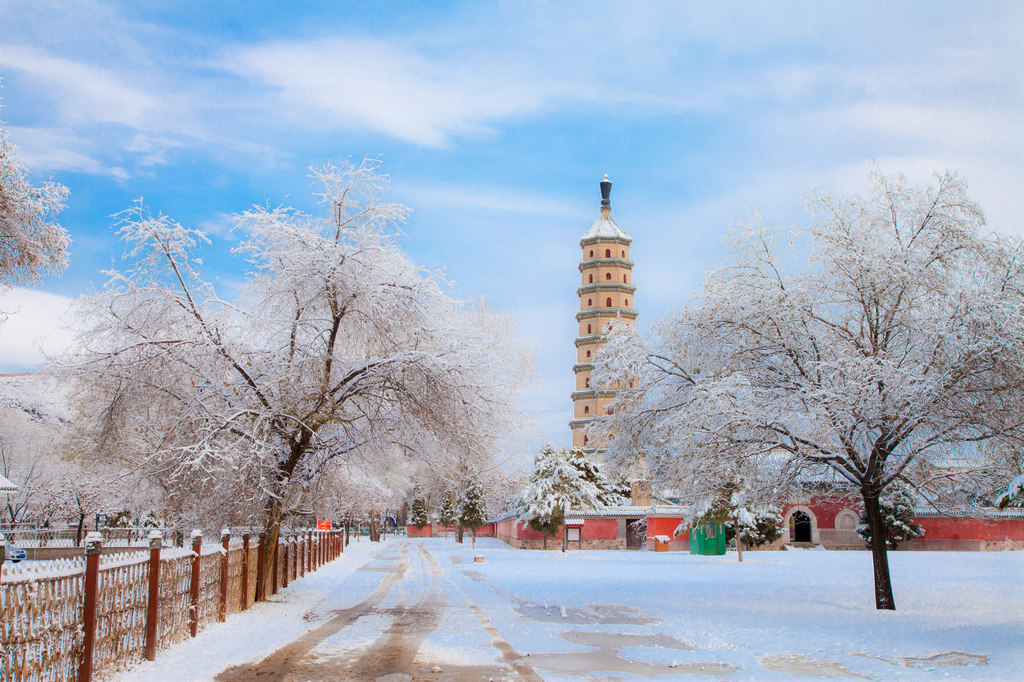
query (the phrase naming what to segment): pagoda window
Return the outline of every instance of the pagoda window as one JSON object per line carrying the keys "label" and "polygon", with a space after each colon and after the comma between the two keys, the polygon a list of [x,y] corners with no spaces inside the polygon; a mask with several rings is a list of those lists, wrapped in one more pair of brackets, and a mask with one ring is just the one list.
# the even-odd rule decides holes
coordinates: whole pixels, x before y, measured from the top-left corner
{"label": "pagoda window", "polygon": [[610,249],[606,249],[605,254],[606,259],[611,257],[610,253],[611,255]]}
{"label": "pagoda window", "polygon": [[587,305],[588,307],[592,306],[592,299],[588,299],[587,301]]}
{"label": "pagoda window", "polygon": [[585,447],[588,443],[589,438],[585,434],[583,441],[583,444]]}
{"label": "pagoda window", "polygon": [[593,283],[593,274],[589,275],[589,279],[588,283]]}
{"label": "pagoda window", "polygon": [[625,253],[623,249],[621,252],[621,256],[624,260],[625,257]]}
{"label": "pagoda window", "polygon": [[623,277],[623,284],[628,283],[628,276],[624,274]]}
{"label": "pagoda window", "polygon": [[591,249],[589,252],[589,257],[592,258],[594,257],[594,251]]}
{"label": "pagoda window", "polygon": [[609,308],[612,307],[612,300],[609,296],[607,299],[606,297],[606,306],[604,306]]}
{"label": "pagoda window", "polygon": [[589,323],[587,326],[587,334],[591,334],[592,332],[592,327]]}
{"label": "pagoda window", "polygon": [[629,300],[627,299],[625,299],[624,305],[628,307],[629,305]]}
{"label": "pagoda window", "polygon": [[590,413],[590,409],[589,406],[585,406],[584,409],[584,414],[588,414]]}
{"label": "pagoda window", "polygon": [[611,280],[611,273],[609,272],[610,273],[606,273],[606,280]]}
{"label": "pagoda window", "polygon": [[587,351],[586,352],[586,358],[588,358],[588,360],[591,356],[591,351],[589,350]]}
{"label": "pagoda window", "polygon": [[585,387],[588,388],[590,387],[590,378],[586,378],[585,383]]}

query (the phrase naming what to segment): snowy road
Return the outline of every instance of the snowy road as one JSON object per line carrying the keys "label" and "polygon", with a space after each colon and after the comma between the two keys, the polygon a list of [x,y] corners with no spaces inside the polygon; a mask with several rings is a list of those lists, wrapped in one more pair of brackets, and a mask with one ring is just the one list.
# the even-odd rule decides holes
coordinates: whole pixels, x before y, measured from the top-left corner
{"label": "snowy road", "polygon": [[[449,605],[444,586],[445,575],[436,557],[421,544],[393,541],[384,545],[382,553],[358,570],[383,573],[381,584],[356,605],[340,610],[329,620],[257,663],[234,667],[217,676],[217,681],[234,682],[263,679],[304,680],[373,680],[389,676],[393,679],[485,678],[516,673],[524,679],[540,679],[496,632],[477,605],[466,599],[450,607],[471,610],[482,628],[487,631],[505,665],[447,666],[438,673],[430,661],[417,661],[417,654],[427,637],[438,628]],[[369,645],[360,637],[355,647],[350,637],[339,637],[363,618],[384,628]]]}
{"label": "snowy road", "polygon": [[119,677],[122,682],[141,680],[549,680],[675,678],[786,680],[799,676],[914,680],[961,679],[1014,680],[1024,665],[1024,552],[954,553],[900,552],[890,555],[898,609],[896,613],[874,611],[868,552],[751,552],[740,565],[734,558],[636,552],[534,552],[513,550],[494,540],[480,540],[476,551],[447,539],[388,540],[382,544],[352,543],[342,558],[295,582],[267,602],[207,628],[200,636]]}

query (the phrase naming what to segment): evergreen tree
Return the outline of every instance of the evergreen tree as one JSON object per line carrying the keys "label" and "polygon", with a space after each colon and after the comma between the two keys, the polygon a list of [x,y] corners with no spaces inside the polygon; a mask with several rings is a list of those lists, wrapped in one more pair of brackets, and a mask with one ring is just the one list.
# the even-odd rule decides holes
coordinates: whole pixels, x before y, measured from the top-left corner
{"label": "evergreen tree", "polygon": [[569,453],[568,462],[579,471],[580,479],[596,486],[599,490],[598,498],[602,506],[618,506],[624,503],[629,497],[631,493],[630,485],[623,483],[615,483],[609,482],[601,471],[597,463],[589,460],[581,448],[574,448]]}
{"label": "evergreen tree", "polygon": [[602,490],[598,482],[602,480],[596,467],[591,465],[580,450],[569,451],[564,447],[555,447],[549,444],[535,457],[534,470],[529,483],[522,496],[523,510],[518,517],[543,535],[546,549],[546,538],[554,536],[564,521],[565,512],[570,508],[587,509],[600,509],[604,507],[600,498]]}
{"label": "evergreen tree", "polygon": [[[776,510],[764,510],[752,515],[748,522],[740,521],[740,540],[746,547],[758,547],[765,544],[769,544],[782,537],[782,515]],[[726,525],[726,535],[727,541],[735,537],[735,524]]]}
{"label": "evergreen tree", "polygon": [[[895,550],[899,542],[905,542],[924,535],[924,529],[918,524],[913,522],[915,507],[913,498],[906,487],[900,486],[890,488],[879,500],[880,509],[887,532],[886,544],[889,549]],[[857,529],[858,536],[870,546],[871,540],[871,533],[866,514],[862,510]]]}
{"label": "evergreen tree", "polygon": [[456,509],[451,492],[446,492],[443,496],[442,503],[438,512],[438,521],[441,526],[446,527],[452,527],[456,522]]}
{"label": "evergreen tree", "polygon": [[995,503],[997,507],[1002,510],[1008,507],[1024,507],[1024,474],[1017,476],[1011,480],[1006,489],[996,499]]}
{"label": "evergreen tree", "polygon": [[727,541],[736,537],[738,531],[740,536],[737,545],[738,560],[742,562],[742,549],[744,545],[754,547],[773,542],[782,536],[781,522],[783,518],[774,504],[752,504],[746,497],[746,489],[742,483],[734,482],[723,487],[717,496],[711,500],[708,508],[693,521],[691,528],[706,524],[724,524]]}
{"label": "evergreen tree", "polygon": [[470,477],[459,497],[458,512],[458,519],[462,527],[472,530],[472,546],[475,550],[476,530],[486,523],[486,507],[482,484],[474,477]]}
{"label": "evergreen tree", "polygon": [[411,505],[410,521],[417,529],[421,529],[429,523],[428,507],[425,501],[422,497],[415,497]]}

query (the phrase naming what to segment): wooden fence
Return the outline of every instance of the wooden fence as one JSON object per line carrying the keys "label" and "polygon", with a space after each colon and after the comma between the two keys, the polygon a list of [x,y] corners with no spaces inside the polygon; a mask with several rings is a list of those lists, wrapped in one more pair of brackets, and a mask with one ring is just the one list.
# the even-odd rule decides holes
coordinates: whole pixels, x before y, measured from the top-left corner
{"label": "wooden fence", "polygon": [[3,562],[4,547],[0,543],[0,682],[55,682],[100,679],[141,660],[154,660],[158,651],[196,635],[208,624],[244,610],[344,552],[342,531],[306,531],[283,535],[273,550],[270,585],[263,585],[257,569],[260,557],[267,551],[262,534],[253,542],[249,532],[235,539],[225,530],[218,544],[204,543],[198,531],[192,534],[192,548],[165,548],[159,531],[152,534],[149,551],[101,556],[103,537],[94,533],[88,537],[84,557],[17,565]]}

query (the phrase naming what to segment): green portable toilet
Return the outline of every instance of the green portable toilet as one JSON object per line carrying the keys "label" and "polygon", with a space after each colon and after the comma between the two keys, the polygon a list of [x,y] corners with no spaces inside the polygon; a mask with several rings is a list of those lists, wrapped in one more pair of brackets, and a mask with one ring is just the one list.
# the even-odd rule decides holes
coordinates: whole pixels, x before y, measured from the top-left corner
{"label": "green portable toilet", "polygon": [[714,556],[726,554],[726,541],[724,524],[710,523],[690,528],[689,549],[691,555],[699,555]]}

